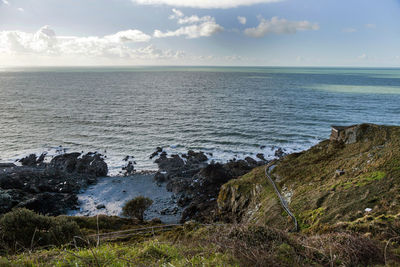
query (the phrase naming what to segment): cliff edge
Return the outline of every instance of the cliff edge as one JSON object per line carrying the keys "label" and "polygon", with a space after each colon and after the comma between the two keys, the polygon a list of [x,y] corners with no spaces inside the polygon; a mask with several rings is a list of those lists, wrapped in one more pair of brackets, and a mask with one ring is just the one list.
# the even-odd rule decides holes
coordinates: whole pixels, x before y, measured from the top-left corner
{"label": "cliff edge", "polygon": [[[400,127],[369,124],[362,124],[347,127],[335,137],[323,141],[306,151],[289,155],[271,164],[271,175],[298,221],[302,232],[316,232],[336,230],[353,230],[387,238],[398,233],[400,221]],[[218,207],[220,215],[225,221],[234,222],[254,223],[286,229],[294,228],[291,219],[284,212],[275,193],[265,176],[265,166],[262,166],[239,178],[230,181],[222,186],[218,199]]]}

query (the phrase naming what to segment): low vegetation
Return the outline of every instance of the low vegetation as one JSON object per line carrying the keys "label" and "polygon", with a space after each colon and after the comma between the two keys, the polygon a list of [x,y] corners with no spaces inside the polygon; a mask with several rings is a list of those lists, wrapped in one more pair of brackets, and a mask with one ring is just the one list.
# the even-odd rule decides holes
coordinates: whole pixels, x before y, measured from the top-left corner
{"label": "low vegetation", "polygon": [[14,253],[39,247],[59,246],[73,241],[74,236],[80,236],[80,230],[78,224],[70,219],[63,217],[52,217],[40,215],[26,209],[17,209],[4,215],[0,219],[0,235],[1,233],[0,247],[3,253]]}
{"label": "low vegetation", "polygon": [[396,255],[393,248],[386,249],[385,245],[361,235],[352,233],[332,233],[316,235],[293,234],[265,226],[224,224],[203,226],[195,223],[190,223],[166,232],[149,236],[141,240],[133,239],[105,242],[83,247],[64,247],[38,250],[34,252],[11,255],[0,259],[1,266],[13,266],[17,265],[30,266],[252,266],[364,266],[392,264],[396,261]]}
{"label": "low vegetation", "polygon": [[123,215],[131,218],[135,218],[141,221],[143,221],[144,214],[145,210],[151,206],[153,202],[152,200],[146,197],[140,196],[137,197],[125,203],[123,207],[122,208]]}

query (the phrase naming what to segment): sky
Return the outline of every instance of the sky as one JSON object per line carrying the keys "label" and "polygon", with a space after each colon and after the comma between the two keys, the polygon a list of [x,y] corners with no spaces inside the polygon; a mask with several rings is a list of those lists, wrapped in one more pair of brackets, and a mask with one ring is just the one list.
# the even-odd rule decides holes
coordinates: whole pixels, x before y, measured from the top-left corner
{"label": "sky", "polygon": [[400,0],[194,0],[0,0],[0,66],[90,66],[179,65],[268,66],[329,66],[378,67],[400,67]]}

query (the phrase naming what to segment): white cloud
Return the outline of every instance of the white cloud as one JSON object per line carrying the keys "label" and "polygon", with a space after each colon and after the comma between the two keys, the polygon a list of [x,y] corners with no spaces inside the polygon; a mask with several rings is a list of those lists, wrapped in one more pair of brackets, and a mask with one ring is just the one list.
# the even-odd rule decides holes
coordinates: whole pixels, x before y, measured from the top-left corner
{"label": "white cloud", "polygon": [[182,27],[174,31],[171,31],[163,32],[159,30],[155,30],[154,33],[154,37],[159,38],[170,37],[185,36],[190,39],[202,37],[208,37],[213,35],[214,34],[223,30],[223,28],[219,25],[214,22],[206,22],[199,25],[193,25]]}
{"label": "white cloud", "polygon": [[0,31],[0,53],[39,53],[52,54],[55,52],[55,48],[57,41],[55,34],[48,26],[44,26],[34,34],[18,31]]}
{"label": "white cloud", "polygon": [[207,9],[220,8],[234,8],[240,6],[248,6],[256,4],[266,3],[279,2],[283,0],[131,0],[137,4],[150,5],[166,5],[180,7],[203,8]]}
{"label": "white cloud", "polygon": [[3,4],[7,5],[11,5],[10,4],[7,0],[2,0]]}
{"label": "white cloud", "polygon": [[184,16],[184,15],[181,11],[174,8],[175,9],[172,9],[173,14],[169,16],[169,19],[174,19],[179,18]]}
{"label": "white cloud", "polygon": [[192,24],[201,22],[205,22],[214,21],[214,19],[213,18],[209,16],[199,17],[197,15],[193,15],[189,17],[185,17],[178,19],[178,24]]}
{"label": "white cloud", "polygon": [[316,23],[312,23],[308,21],[289,21],[285,19],[281,19],[278,17],[273,17],[269,20],[262,18],[260,18],[260,23],[257,27],[245,29],[244,33],[250,37],[259,38],[263,37],[270,33],[279,34],[294,34],[298,31],[313,30],[318,30],[320,26]]}
{"label": "white cloud", "polygon": [[35,33],[30,33],[19,31],[0,31],[0,56],[14,56],[23,57],[36,56],[58,58],[68,57],[73,58],[81,57],[86,58],[140,59],[140,60],[157,59],[168,59],[181,58],[185,53],[181,51],[163,50],[155,48],[153,45],[137,48],[132,48],[130,44],[134,43],[147,42],[152,38],[139,30],[128,30],[119,32],[101,37],[97,36],[80,37],[70,36],[57,36],[55,32],[48,26],[44,26]]}
{"label": "white cloud", "polygon": [[241,24],[245,25],[247,21],[246,17],[240,16],[237,17],[237,18],[240,24]]}
{"label": "white cloud", "polygon": [[22,12],[26,11],[24,9],[20,7],[21,8],[17,8],[18,11]]}
{"label": "white cloud", "polygon": [[153,34],[154,37],[157,38],[174,37],[183,36],[190,39],[202,37],[208,37],[213,35],[223,30],[223,27],[216,23],[215,19],[210,16],[198,17],[197,15],[193,15],[189,17],[184,17],[184,14],[180,10],[173,9],[174,14],[169,17],[173,19],[177,19],[177,24],[189,24],[189,26],[184,26],[177,29],[178,30],[164,32],[160,30],[155,30]]}
{"label": "white cloud", "polygon": [[344,28],[342,31],[346,33],[352,33],[357,31],[357,29],[355,28],[348,27],[350,28]]}
{"label": "white cloud", "polygon": [[376,29],[376,24],[366,24],[365,27],[369,29]]}
{"label": "white cloud", "polygon": [[121,43],[128,42],[146,42],[150,41],[151,38],[152,37],[144,33],[139,30],[127,30],[125,31],[121,31],[114,34],[105,36],[104,38],[105,38],[116,43],[121,42]]}

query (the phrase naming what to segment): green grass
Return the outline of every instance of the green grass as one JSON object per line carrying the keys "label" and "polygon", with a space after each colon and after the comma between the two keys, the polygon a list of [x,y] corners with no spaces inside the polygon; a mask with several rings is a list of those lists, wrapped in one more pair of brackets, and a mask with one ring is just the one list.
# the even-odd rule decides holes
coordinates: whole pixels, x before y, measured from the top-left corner
{"label": "green grass", "polygon": [[39,252],[21,254],[8,259],[4,258],[0,258],[0,265],[3,266],[90,266],[113,266],[117,267],[122,266],[217,266],[239,266],[232,256],[218,252],[213,250],[212,246],[208,247],[189,247],[168,242],[162,242],[156,239],[140,243],[135,244],[127,243],[109,243],[93,248],[84,248],[72,250],[55,249],[38,251]]}
{"label": "green grass", "polygon": [[[338,222],[353,221],[364,215],[366,208],[373,208],[373,213],[386,214],[396,214],[400,212],[400,149],[400,127],[372,125],[361,125],[360,130],[361,134],[356,143],[346,145],[342,143],[325,140],[306,151],[289,155],[278,161],[272,173],[281,189],[285,187],[293,193],[289,205],[293,212],[299,216],[299,221],[303,230],[316,229],[324,229],[326,225],[333,225]],[[247,222],[252,218],[251,222],[290,229],[291,224],[287,216],[282,216],[282,209],[273,191],[267,190],[272,187],[265,182],[264,167],[260,167],[240,178],[231,181],[222,187],[218,201],[221,212],[239,221]],[[315,220],[316,214],[309,211],[323,211]],[[345,171],[343,175],[336,175],[337,169]]]}

